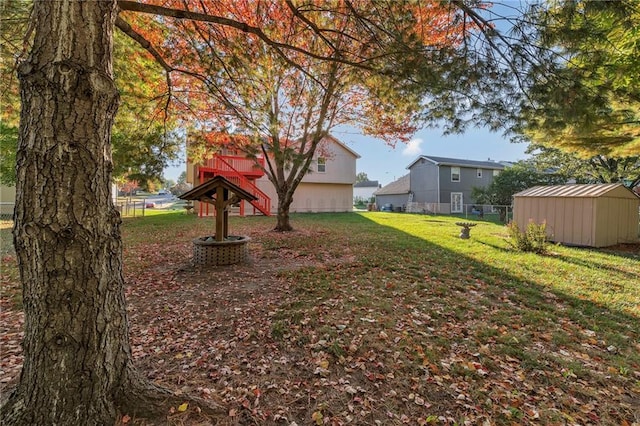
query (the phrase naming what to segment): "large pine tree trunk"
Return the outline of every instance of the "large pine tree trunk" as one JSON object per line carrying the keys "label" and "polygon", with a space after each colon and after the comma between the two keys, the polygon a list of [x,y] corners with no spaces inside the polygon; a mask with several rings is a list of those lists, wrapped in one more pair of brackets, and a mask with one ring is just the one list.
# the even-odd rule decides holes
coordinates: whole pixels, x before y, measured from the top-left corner
{"label": "large pine tree trunk", "polygon": [[140,417],[162,418],[170,407],[186,400],[193,402],[209,415],[219,415],[224,409],[196,398],[176,395],[150,384],[133,368],[129,341],[122,270],[122,243],[119,228],[121,221],[111,199],[111,129],[118,105],[118,93],[112,77],[112,39],[117,10],[116,1],[38,0],[34,2],[33,20],[35,35],[31,54],[19,68],[22,107],[17,158],[17,174],[14,240],[23,290],[23,304],[25,316],[24,359],[19,384],[0,409],[2,425],[113,425],[119,414],[126,413]]}
{"label": "large pine tree trunk", "polygon": [[7,423],[47,425],[51,424],[68,425],[112,424],[116,417],[115,399],[127,377],[131,357],[123,287],[120,220],[110,197],[111,168],[110,131],[118,104],[118,94],[112,78],[112,33],[117,10],[115,0],[103,1],[42,0],[34,4],[35,41],[30,56],[19,68],[22,106],[17,164],[17,192],[14,239],[23,288],[23,301],[25,316],[24,362],[19,384],[0,414]]}

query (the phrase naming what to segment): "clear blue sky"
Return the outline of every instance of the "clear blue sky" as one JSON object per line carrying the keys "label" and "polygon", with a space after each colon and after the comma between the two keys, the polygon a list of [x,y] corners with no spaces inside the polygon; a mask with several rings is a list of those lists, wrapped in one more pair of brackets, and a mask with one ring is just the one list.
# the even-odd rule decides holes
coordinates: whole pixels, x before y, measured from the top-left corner
{"label": "clear blue sky", "polygon": [[[371,180],[377,180],[383,186],[408,173],[406,167],[420,155],[429,155],[462,159],[484,161],[488,159],[499,161],[515,161],[527,158],[525,151],[528,145],[521,143],[512,143],[500,133],[494,133],[484,129],[470,129],[463,135],[442,136],[441,129],[430,129],[419,131],[408,144],[399,143],[393,148],[381,141],[361,134],[355,129],[338,129],[331,133],[362,157],[357,160],[356,167],[357,172],[365,172]],[[165,178],[176,181],[178,177],[186,168],[184,162],[179,165],[165,169]]]}
{"label": "clear blue sky", "polygon": [[528,144],[520,143],[511,143],[508,138],[499,133],[494,133],[484,129],[471,129],[460,135],[442,136],[441,129],[428,129],[417,132],[408,144],[399,143],[393,148],[381,141],[352,132],[333,131],[334,135],[361,156],[356,165],[357,172],[365,172],[370,180],[378,180],[380,184],[385,185],[408,173],[406,167],[414,161],[419,155],[429,155],[461,159],[485,161],[489,159],[497,161],[516,161],[529,157],[525,153]]}

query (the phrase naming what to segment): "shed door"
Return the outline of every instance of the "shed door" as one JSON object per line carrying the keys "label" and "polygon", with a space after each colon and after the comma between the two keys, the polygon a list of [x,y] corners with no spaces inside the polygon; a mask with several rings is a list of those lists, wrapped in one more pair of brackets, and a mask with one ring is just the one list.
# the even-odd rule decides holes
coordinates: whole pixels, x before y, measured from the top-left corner
{"label": "shed door", "polygon": [[455,192],[451,194],[451,212],[454,213],[462,213],[463,211],[463,193]]}

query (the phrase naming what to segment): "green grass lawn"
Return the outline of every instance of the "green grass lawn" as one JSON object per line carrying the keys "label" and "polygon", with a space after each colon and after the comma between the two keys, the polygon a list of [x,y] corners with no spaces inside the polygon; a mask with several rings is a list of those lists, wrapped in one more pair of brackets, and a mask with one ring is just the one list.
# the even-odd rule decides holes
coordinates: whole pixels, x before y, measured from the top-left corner
{"label": "green grass lawn", "polygon": [[[269,309],[242,310],[247,339],[229,338],[236,343],[221,362],[238,374],[206,385],[223,393],[226,403],[244,409],[239,389],[260,389],[263,404],[253,407],[253,419],[274,421],[277,412],[290,421],[308,424],[321,418],[333,424],[483,424],[632,424],[640,419],[640,253],[567,247],[552,245],[547,255],[515,252],[509,246],[504,225],[478,220],[469,240],[460,240],[456,217],[374,212],[291,215],[296,232],[284,234],[268,232],[276,224],[273,217],[230,218],[231,233],[252,236],[250,250],[256,258],[299,262],[297,267],[283,268],[270,277],[279,283],[278,297],[259,302]],[[192,237],[213,233],[213,221],[176,211],[151,217],[124,219],[125,268],[131,284],[132,339],[137,343],[137,309],[143,310],[142,299],[136,299],[136,282],[161,282],[168,273],[146,274],[161,262],[178,262],[175,252],[188,253]],[[178,387],[180,383],[198,383],[199,390],[213,373],[194,368],[180,373],[180,379],[165,377],[161,384]],[[253,370],[262,350],[266,359],[300,359],[284,372],[277,362],[260,375]],[[177,282],[176,273],[166,280],[168,288],[183,287],[175,302],[190,304],[187,288],[207,285]],[[3,286],[14,279],[10,255],[3,255]],[[203,357],[207,349],[192,341],[193,353]],[[232,274],[230,269],[211,270],[212,275]],[[148,369],[155,359],[153,354],[143,358]],[[218,320],[214,333],[222,334],[225,326]],[[173,355],[163,358],[157,356],[168,369]],[[239,350],[251,341],[251,355]],[[295,399],[285,387],[299,389]],[[169,317],[171,331],[179,320]],[[175,315],[169,307],[163,315]],[[148,304],[152,293],[144,292]]]}

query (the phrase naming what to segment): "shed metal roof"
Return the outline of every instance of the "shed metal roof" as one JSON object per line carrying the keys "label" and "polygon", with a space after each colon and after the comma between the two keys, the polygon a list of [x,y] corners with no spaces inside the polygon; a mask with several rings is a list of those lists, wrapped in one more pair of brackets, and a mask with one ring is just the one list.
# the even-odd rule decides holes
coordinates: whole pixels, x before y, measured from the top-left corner
{"label": "shed metal roof", "polygon": [[[594,198],[601,197],[609,194],[614,191],[618,194],[623,194],[628,193],[630,199],[638,197],[620,183],[613,183],[611,184],[576,184],[564,185],[542,186],[536,186],[525,190],[515,194],[514,197],[571,197]],[[622,187],[625,191],[619,191]]]}

